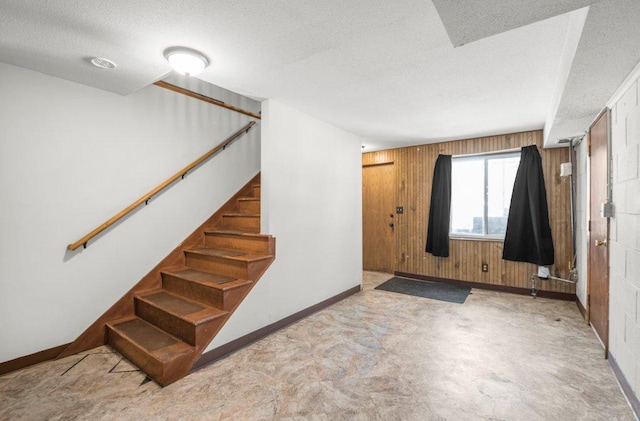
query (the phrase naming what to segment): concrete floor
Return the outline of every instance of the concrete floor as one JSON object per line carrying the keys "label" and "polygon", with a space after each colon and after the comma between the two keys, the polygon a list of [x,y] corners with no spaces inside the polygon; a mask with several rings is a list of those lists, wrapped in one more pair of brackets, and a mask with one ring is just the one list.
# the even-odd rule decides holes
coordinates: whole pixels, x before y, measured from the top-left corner
{"label": "concrete floor", "polygon": [[455,304],[372,289],[391,275],[364,272],[364,291],[274,334],[164,389],[146,380],[143,374],[108,347],[35,366],[0,377],[0,420],[88,419],[93,420],[167,419],[204,420],[232,419],[389,420],[627,420],[635,419],[616,382],[596,337],[583,321],[574,303],[526,297],[474,289],[464,304]]}

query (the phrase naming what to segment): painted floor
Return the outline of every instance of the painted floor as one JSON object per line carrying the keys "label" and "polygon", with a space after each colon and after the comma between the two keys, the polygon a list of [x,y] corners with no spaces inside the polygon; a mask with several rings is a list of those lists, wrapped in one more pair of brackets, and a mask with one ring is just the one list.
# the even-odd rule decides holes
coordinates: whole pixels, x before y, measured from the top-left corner
{"label": "painted floor", "polygon": [[506,294],[474,289],[463,305],[372,289],[392,276],[365,271],[363,291],[239,351],[167,387],[160,388],[108,346],[85,353],[42,364],[0,377],[0,420],[54,420],[58,419],[117,420],[273,420],[635,420],[591,329],[585,325],[574,303]]}

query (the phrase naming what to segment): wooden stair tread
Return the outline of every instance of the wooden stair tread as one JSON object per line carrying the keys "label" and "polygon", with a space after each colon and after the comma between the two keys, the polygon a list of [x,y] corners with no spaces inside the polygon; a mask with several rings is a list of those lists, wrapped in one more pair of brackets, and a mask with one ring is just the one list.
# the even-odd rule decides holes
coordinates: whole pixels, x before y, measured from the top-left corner
{"label": "wooden stair tread", "polygon": [[271,235],[256,233],[245,232],[236,230],[214,229],[204,231],[205,235],[218,235],[216,234],[225,235],[232,235],[252,237],[269,238],[271,237]]}
{"label": "wooden stair tread", "polygon": [[181,299],[174,295],[168,293],[165,291],[161,290],[154,293],[138,297],[154,305],[162,308],[171,313],[182,316],[198,312],[206,309],[206,306]]}
{"label": "wooden stair tread", "polygon": [[177,358],[194,351],[193,347],[179,339],[145,321],[135,316],[128,317],[107,323],[109,327],[141,349],[152,355],[160,361],[165,362],[172,359]]}
{"label": "wooden stair tread", "polygon": [[202,248],[192,249],[187,251],[196,251],[201,254],[205,254],[210,256],[223,257],[241,257],[248,256],[250,253],[244,251],[236,250],[219,249],[213,248],[204,247]]}
{"label": "wooden stair tread", "polygon": [[163,310],[195,325],[205,323],[214,319],[228,314],[228,312],[200,303],[188,299],[171,293],[165,290],[159,290],[153,293],[137,297],[138,299],[143,300]]}
{"label": "wooden stair tread", "polygon": [[185,253],[190,253],[214,257],[218,257],[231,260],[246,262],[254,262],[263,260],[268,259],[272,257],[271,255],[267,255],[243,252],[236,250],[229,250],[217,249],[204,247],[202,248],[198,248],[187,250],[185,250]]}
{"label": "wooden stair tread", "polygon": [[258,197],[242,197],[237,199],[239,200],[237,201],[258,201],[258,202],[262,199]]}
{"label": "wooden stair tread", "polygon": [[162,271],[165,273],[172,276],[177,277],[196,283],[220,290],[225,290],[237,288],[251,283],[251,281],[222,276],[189,268],[178,269],[180,268],[169,271]]}
{"label": "wooden stair tread", "polygon": [[223,214],[223,217],[245,217],[254,218],[258,218],[262,215],[259,213],[227,213]]}

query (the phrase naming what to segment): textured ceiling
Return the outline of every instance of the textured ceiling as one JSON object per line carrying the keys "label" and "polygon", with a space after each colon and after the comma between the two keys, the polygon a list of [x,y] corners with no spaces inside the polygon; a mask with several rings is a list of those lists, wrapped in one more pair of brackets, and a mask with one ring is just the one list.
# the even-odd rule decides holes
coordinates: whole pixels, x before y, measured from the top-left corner
{"label": "textured ceiling", "polygon": [[[415,0],[328,0],[320,2],[308,0],[236,1],[197,0],[179,3],[171,0],[104,1],[51,0],[44,2],[4,0],[0,3],[0,61],[125,95],[171,74],[162,52],[169,46],[183,45],[200,50],[213,60],[200,79],[252,97],[274,99],[363,137],[369,150],[517,131],[545,128],[549,146],[559,138],[581,133],[640,58],[640,3],[636,0],[611,0],[598,2],[582,0],[524,0],[516,3],[506,0],[475,1]],[[92,67],[86,60],[95,55],[115,61],[118,67],[110,71]]]}
{"label": "textured ceiling", "polygon": [[610,0],[597,3],[590,7],[567,82],[563,89],[557,112],[553,113],[553,121],[545,125],[545,140],[550,144],[561,138],[579,135],[584,132],[603,108],[616,90],[622,83],[640,59],[640,0]]}
{"label": "textured ceiling", "polygon": [[447,0],[432,0],[446,28],[451,42],[456,47],[546,19],[591,5],[597,0],[563,0],[559,1],[519,0],[515,2],[511,0],[455,1]]}

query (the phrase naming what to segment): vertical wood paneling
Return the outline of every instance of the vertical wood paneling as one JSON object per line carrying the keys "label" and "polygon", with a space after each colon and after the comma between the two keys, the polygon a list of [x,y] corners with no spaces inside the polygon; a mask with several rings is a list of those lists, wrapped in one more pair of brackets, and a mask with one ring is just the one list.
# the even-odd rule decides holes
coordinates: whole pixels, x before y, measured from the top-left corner
{"label": "vertical wood paneling", "polygon": [[[560,177],[560,164],[569,161],[568,148],[542,149],[542,131],[527,132],[439,143],[363,154],[363,166],[393,161],[396,172],[396,206],[404,206],[404,214],[396,216],[396,270],[421,275],[524,288],[530,288],[530,276],[536,269],[536,265],[502,260],[503,243],[494,241],[450,240],[450,258],[435,257],[425,252],[426,236],[433,170],[438,154],[461,155],[506,150],[536,144],[542,157],[550,219],[555,249],[555,265],[551,267],[552,274],[567,279],[572,258],[570,231],[570,200],[569,179]],[[558,282],[547,281],[537,283],[540,289],[559,292],[575,293],[575,286]],[[484,262],[489,265],[489,272],[483,273],[480,266]]]}

